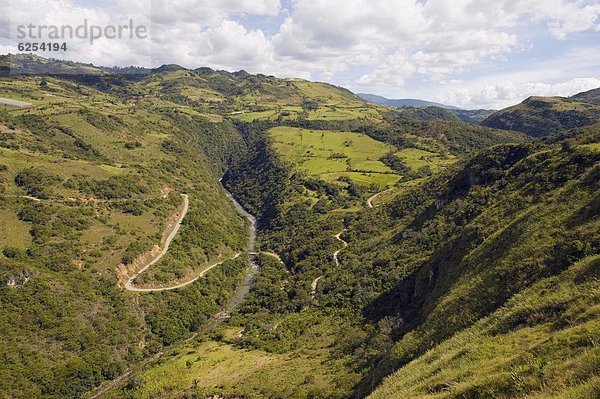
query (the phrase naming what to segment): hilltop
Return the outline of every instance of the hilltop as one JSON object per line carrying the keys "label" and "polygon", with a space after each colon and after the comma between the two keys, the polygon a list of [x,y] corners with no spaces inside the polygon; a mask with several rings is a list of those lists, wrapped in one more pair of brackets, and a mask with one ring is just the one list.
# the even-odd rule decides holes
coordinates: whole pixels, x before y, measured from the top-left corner
{"label": "hilltop", "polygon": [[600,119],[599,90],[595,89],[587,92],[578,94],[569,98],[559,97],[530,97],[519,104],[499,111],[489,116],[483,121],[482,125],[495,128],[515,130],[534,137],[541,137],[564,130],[593,124]]}
{"label": "hilltop", "polygon": [[598,89],[593,89],[585,92],[579,93],[571,97],[571,99],[597,105],[600,105],[600,88],[596,88]]}

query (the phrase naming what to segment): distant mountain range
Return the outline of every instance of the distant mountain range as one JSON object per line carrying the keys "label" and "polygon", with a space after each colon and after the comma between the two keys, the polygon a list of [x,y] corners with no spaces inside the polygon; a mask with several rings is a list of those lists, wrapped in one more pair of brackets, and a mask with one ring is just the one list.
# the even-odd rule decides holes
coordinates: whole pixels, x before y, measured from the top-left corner
{"label": "distant mountain range", "polygon": [[382,96],[364,93],[357,93],[358,96],[364,100],[375,103],[385,105],[397,107],[429,107],[433,106],[448,109],[458,110],[461,109],[457,107],[429,101],[417,99],[389,99]]}
{"label": "distant mountain range", "polygon": [[378,104],[396,107],[401,109],[399,112],[405,116],[410,118],[426,120],[432,120],[461,121],[472,124],[478,124],[496,111],[483,109],[477,110],[465,110],[454,106],[418,99],[390,99],[377,95],[362,93],[358,93],[357,96],[366,101]]}
{"label": "distant mountain range", "polygon": [[592,124],[600,115],[598,107],[600,103],[600,87],[586,92],[580,93],[568,98],[562,97],[529,97],[521,103],[498,111],[481,109],[482,110],[464,110],[453,106],[417,99],[389,99],[377,95],[361,93],[357,94],[363,100],[378,104],[396,107],[403,117],[421,120],[461,121],[472,124],[479,124],[489,127],[501,129],[518,131],[533,136],[543,136],[563,130]]}

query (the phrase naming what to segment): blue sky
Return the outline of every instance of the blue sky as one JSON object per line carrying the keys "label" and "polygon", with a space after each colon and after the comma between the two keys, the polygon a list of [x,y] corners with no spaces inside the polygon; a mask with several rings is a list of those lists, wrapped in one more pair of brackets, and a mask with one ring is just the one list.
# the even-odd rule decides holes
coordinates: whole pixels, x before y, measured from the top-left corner
{"label": "blue sky", "polygon": [[393,98],[419,98],[471,108],[499,108],[516,103],[531,95],[569,95],[600,86],[600,0],[288,0],[6,0],[0,0],[0,25],[4,38],[0,38],[1,53],[14,52],[17,42],[8,37],[18,24],[81,24],[84,19],[101,27],[131,19],[150,28],[151,37],[146,40],[120,40],[101,38],[92,45],[83,40],[69,43],[69,51],[63,54],[40,54],[97,64],[157,66],[167,63],[177,63],[193,69],[200,66],[304,78],[334,83],[358,92],[374,93]]}

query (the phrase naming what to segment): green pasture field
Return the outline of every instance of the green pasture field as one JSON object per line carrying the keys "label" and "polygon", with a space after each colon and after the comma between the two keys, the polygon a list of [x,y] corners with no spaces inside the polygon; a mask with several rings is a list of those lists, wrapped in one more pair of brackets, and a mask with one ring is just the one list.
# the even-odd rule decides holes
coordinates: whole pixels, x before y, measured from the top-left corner
{"label": "green pasture field", "polygon": [[283,159],[311,175],[320,177],[327,181],[335,181],[344,176],[348,177],[357,183],[365,185],[375,184],[382,187],[396,183],[401,177],[379,160],[382,156],[395,151],[394,147],[388,144],[382,143],[360,133],[310,130],[285,127],[277,127],[269,130],[269,135],[273,141],[273,146]]}

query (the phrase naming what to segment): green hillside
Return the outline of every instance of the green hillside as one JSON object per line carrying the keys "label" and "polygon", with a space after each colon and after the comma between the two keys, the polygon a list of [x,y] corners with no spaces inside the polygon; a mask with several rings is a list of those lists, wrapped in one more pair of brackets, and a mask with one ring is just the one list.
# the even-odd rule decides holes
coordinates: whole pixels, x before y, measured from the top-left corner
{"label": "green hillside", "polygon": [[597,92],[593,90],[570,98],[554,97],[531,97],[519,104],[497,112],[483,120],[482,125],[495,128],[519,131],[533,137],[541,137],[564,130],[592,124],[600,120],[600,107],[597,102],[598,98]]}
{"label": "green hillside", "polygon": [[[260,281],[242,314],[232,322],[231,334],[219,338],[226,344],[211,352],[211,356],[250,356],[258,358],[243,367],[242,380],[230,380],[237,366],[223,362],[219,373],[205,381],[201,360],[189,345],[141,375],[138,388],[118,394],[145,398],[150,392],[173,393],[173,386],[158,376],[192,359],[188,378],[175,390],[181,398],[194,392],[263,397],[346,397],[352,394],[338,382],[325,382],[336,361],[341,360],[351,369],[335,368],[337,378],[351,385],[357,384],[358,397],[367,393],[387,374],[400,367],[372,396],[377,397],[510,397],[543,392],[549,397],[593,397],[597,384],[597,260],[598,234],[597,200],[598,162],[600,154],[582,147],[569,154],[560,149],[538,152],[526,147],[510,146],[494,149],[439,179],[452,182],[440,198],[424,187],[406,191],[391,207],[350,219],[344,239],[350,242],[341,259],[342,268],[311,269],[310,264],[328,264],[327,252],[340,245],[326,238],[340,228],[327,223],[311,226],[290,210],[279,217],[288,233],[271,233],[270,247],[279,236],[287,265],[293,265],[286,281],[299,288],[293,300],[276,295],[280,281],[276,266],[265,266],[265,281]],[[324,351],[322,340],[330,334],[337,336],[321,356],[318,368],[303,372],[299,354]],[[292,382],[299,372],[310,376],[309,383],[284,387],[268,375],[276,363],[278,377]],[[316,305],[299,287],[306,287],[319,274],[323,275]],[[283,353],[295,357],[293,372],[275,359]],[[472,173],[485,164],[490,173],[470,183]],[[565,165],[580,165],[567,177],[560,174]],[[262,375],[261,391],[253,391],[253,380]],[[334,314],[344,314],[332,324],[326,320]],[[436,198],[441,207],[437,212],[431,210]],[[447,253],[455,254],[448,262]],[[355,378],[362,375],[362,384]]]}
{"label": "green hillside", "polygon": [[[360,239],[364,221],[357,219],[357,244],[353,245],[351,227],[348,233],[350,248],[357,248],[356,268],[363,270],[359,279],[361,286],[383,287],[356,300],[367,304],[366,317],[377,321],[386,320],[394,326],[391,333],[396,339],[388,354],[377,365],[364,382],[361,389],[370,390],[382,376],[399,367],[399,373],[446,340],[469,328],[479,320],[501,308],[507,300],[538,281],[555,278],[581,259],[596,255],[598,246],[597,185],[599,152],[582,146],[566,152],[560,149],[536,151],[521,146],[495,147],[474,158],[435,189],[426,188],[399,196],[389,209],[390,235]],[[532,299],[531,306],[539,306],[539,311],[531,310],[532,318],[527,326],[540,326],[535,341],[550,339],[554,333],[567,335],[578,320],[558,326],[550,333],[543,328],[558,317],[569,318],[569,310],[560,308],[546,311],[543,303],[537,304]],[[474,378],[467,382],[472,396],[514,397],[520,388],[498,378],[496,386]],[[504,359],[493,356],[497,363],[496,373],[511,369],[513,352],[508,348]],[[495,338],[520,327],[529,316],[510,320],[502,333],[496,332]],[[462,397],[461,385],[449,383],[448,397]],[[529,388],[532,393],[543,389],[543,381],[537,381]],[[583,296],[584,307],[592,307],[597,299]],[[459,372],[457,367],[450,356],[447,368]],[[365,265],[379,266],[371,275]],[[578,354],[566,351],[561,359]],[[536,295],[534,290],[519,295]],[[572,388],[566,384],[556,390]],[[594,376],[593,372],[578,383]],[[588,349],[593,351],[592,337]],[[374,225],[370,217],[366,225]],[[373,248],[366,256],[366,247]],[[340,287],[334,280],[331,287]],[[595,367],[590,363],[584,367]]]}

